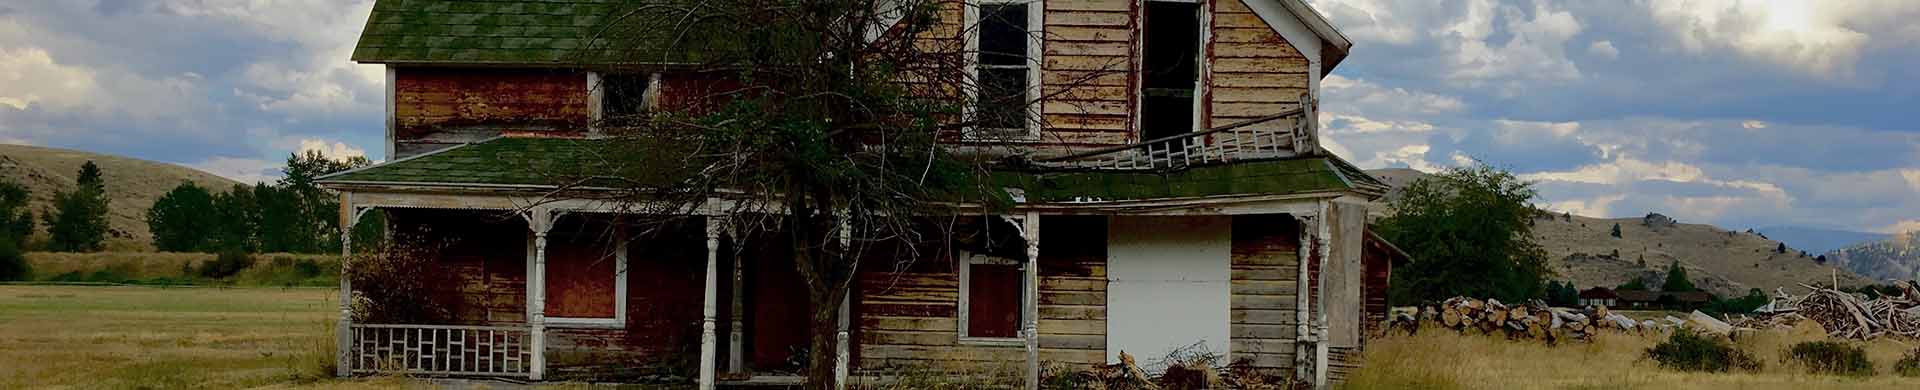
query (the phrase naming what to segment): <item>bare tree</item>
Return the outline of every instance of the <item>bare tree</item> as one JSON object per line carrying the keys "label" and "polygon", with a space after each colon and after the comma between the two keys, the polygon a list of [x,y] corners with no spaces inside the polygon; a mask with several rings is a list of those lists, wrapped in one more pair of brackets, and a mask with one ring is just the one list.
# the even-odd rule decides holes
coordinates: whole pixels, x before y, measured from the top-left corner
{"label": "bare tree", "polygon": [[[604,75],[600,93],[607,99],[642,97],[642,108],[609,106],[596,124],[609,139],[586,143],[583,161],[550,161],[541,167],[559,186],[554,198],[592,197],[618,201],[629,213],[654,219],[687,214],[720,198],[737,234],[785,239],[812,308],[808,388],[832,389],[837,318],[865,253],[888,244],[921,242],[931,217],[1006,207],[1011,200],[986,178],[994,163],[1016,159],[1030,149],[994,147],[1011,137],[1032,141],[1039,127],[1038,102],[1070,91],[1124,64],[1111,64],[1103,71],[1082,71],[1049,83],[1045,95],[1031,88],[1038,80],[1012,84],[979,78],[982,62],[1015,61],[1039,68],[1035,55],[993,51],[1004,46],[968,44],[979,28],[1008,28],[1016,23],[994,24],[1001,13],[972,11],[986,22],[967,23],[968,4],[953,0],[641,0],[619,4],[595,37],[578,50],[577,63]],[[910,251],[885,257],[891,261],[912,261]],[[1029,131],[978,130],[1010,124]]]}

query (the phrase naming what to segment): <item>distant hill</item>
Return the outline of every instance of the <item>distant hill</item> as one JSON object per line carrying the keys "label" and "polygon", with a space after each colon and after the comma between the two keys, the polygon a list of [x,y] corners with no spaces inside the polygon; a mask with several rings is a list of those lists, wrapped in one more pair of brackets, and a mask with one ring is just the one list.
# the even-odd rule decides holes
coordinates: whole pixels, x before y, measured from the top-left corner
{"label": "distant hill", "polygon": [[1790,247],[1812,253],[1823,253],[1854,245],[1887,239],[1891,235],[1885,234],[1799,226],[1775,226],[1755,229],[1755,231],[1768,237],[1785,243]]}
{"label": "distant hill", "polygon": [[1835,262],[1850,270],[1865,276],[1881,280],[1913,280],[1920,279],[1920,230],[1890,236],[1882,240],[1857,244],[1836,250],[1826,254],[1830,262]]}
{"label": "distant hill", "polygon": [[[37,213],[49,209],[54,191],[71,191],[75,186],[75,175],[84,161],[94,161],[102,170],[110,203],[108,248],[114,250],[151,250],[151,237],[144,218],[146,211],[154,201],[183,181],[189,181],[214,190],[224,190],[238,183],[212,174],[178,165],[64,149],[0,144],[0,177],[27,187],[32,194],[31,208]],[[42,232],[45,226],[37,226]]]}
{"label": "distant hill", "polygon": [[[1613,287],[1637,278],[1647,278],[1650,285],[1659,286],[1667,266],[1677,260],[1701,288],[1723,296],[1744,295],[1750,287],[1770,292],[1776,287],[1793,287],[1800,283],[1827,283],[1836,276],[1842,285],[1871,284],[1871,279],[1833,265],[1816,263],[1813,253],[1802,257],[1800,250],[1790,250],[1784,254],[1774,252],[1781,243],[1755,234],[1727,230],[1712,225],[1683,223],[1657,214],[1639,218],[1598,218],[1554,213],[1551,218],[1536,219],[1535,238],[1549,253],[1549,261],[1559,280],[1572,281],[1581,289],[1597,286]],[[1404,169],[1368,172],[1398,178],[1388,182],[1397,189],[1426,174]],[[1622,227],[1622,238],[1614,238],[1608,233],[1616,222]],[[1375,214],[1385,215],[1384,205],[1376,205]]]}

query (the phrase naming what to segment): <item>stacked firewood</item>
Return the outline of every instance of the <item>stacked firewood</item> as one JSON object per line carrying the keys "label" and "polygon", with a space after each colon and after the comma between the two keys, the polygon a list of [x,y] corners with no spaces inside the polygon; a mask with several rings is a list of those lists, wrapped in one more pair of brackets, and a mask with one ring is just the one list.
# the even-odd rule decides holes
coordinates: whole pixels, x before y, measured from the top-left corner
{"label": "stacked firewood", "polygon": [[1511,337],[1545,340],[1558,340],[1563,338],[1584,339],[1597,332],[1610,329],[1634,332],[1640,325],[1623,315],[1609,312],[1605,307],[1596,306],[1580,309],[1550,307],[1541,299],[1508,305],[1494,299],[1483,300],[1464,297],[1456,297],[1422,309],[1422,317],[1445,328],[1459,330],[1477,330],[1488,333],[1503,333]]}
{"label": "stacked firewood", "polygon": [[1920,291],[1916,291],[1915,283],[1910,281],[1896,283],[1905,292],[1900,296],[1885,296],[1874,299],[1833,289],[1803,285],[1810,293],[1795,297],[1780,293],[1787,303],[1759,321],[1784,322],[1792,318],[1774,319],[1780,317],[1794,316],[1817,322],[1827,331],[1829,337],[1836,338],[1866,340],[1887,336],[1896,336],[1908,338],[1920,338]]}

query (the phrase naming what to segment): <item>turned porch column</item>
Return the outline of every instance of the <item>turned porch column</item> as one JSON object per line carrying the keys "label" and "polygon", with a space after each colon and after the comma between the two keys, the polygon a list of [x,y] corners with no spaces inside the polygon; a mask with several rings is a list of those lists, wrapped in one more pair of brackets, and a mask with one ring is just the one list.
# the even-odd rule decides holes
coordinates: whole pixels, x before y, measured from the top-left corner
{"label": "turned porch column", "polygon": [[[856,276],[850,275],[837,316],[837,322],[835,360],[835,384],[837,389],[848,389],[848,383],[850,359],[850,308],[851,296],[859,290],[855,286]],[[851,227],[848,219],[843,217],[839,224],[838,242],[843,253],[851,253]],[[848,272],[857,275],[857,269]]]}
{"label": "turned porch column", "polygon": [[339,213],[342,245],[341,270],[339,281],[339,316],[336,330],[337,355],[336,374],[342,378],[350,375],[353,358],[352,353],[352,331],[351,324],[352,308],[351,278],[348,271],[350,267],[352,223],[357,217],[352,201],[351,193],[343,192],[339,194],[340,208]]}
{"label": "turned porch column", "polygon": [[740,374],[746,371],[744,352],[745,337],[744,330],[745,302],[744,271],[744,260],[737,248],[741,247],[741,238],[730,228],[725,230],[735,249],[732,259],[733,268],[731,290],[731,298],[728,372],[732,374]]}
{"label": "turned porch column", "polygon": [[532,355],[529,373],[531,380],[542,380],[546,366],[545,355],[546,334],[545,313],[545,272],[547,240],[548,234],[557,216],[554,211],[543,207],[534,207],[525,214],[533,235],[533,243],[529,260],[527,289],[528,311]]}
{"label": "turned porch column", "polygon": [[1038,305],[1039,299],[1039,275],[1040,215],[1036,212],[1027,212],[1024,218],[1022,230],[1025,234],[1027,262],[1025,268],[1024,299],[1023,306],[1025,322],[1023,326],[1027,362],[1026,389],[1031,390],[1039,389],[1041,371],[1038,352],[1039,340],[1037,326],[1039,315]]}
{"label": "turned porch column", "polygon": [[721,233],[719,218],[710,216],[705,219],[706,231],[707,266],[705,275],[704,300],[698,385],[700,390],[711,390],[715,388],[716,335],[718,264],[719,237]]}

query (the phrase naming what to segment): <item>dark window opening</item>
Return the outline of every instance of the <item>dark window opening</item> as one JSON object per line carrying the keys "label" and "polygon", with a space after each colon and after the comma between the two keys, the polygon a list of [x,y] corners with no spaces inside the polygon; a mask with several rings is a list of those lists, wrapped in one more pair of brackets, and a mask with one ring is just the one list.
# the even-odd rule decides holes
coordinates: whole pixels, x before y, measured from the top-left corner
{"label": "dark window opening", "polygon": [[1198,79],[1198,59],[1200,47],[1200,4],[1192,3],[1149,1],[1146,6],[1144,39],[1143,79],[1141,122],[1143,141],[1192,132],[1195,126],[1194,110],[1195,86]]}
{"label": "dark window opening", "polygon": [[638,122],[649,109],[646,95],[650,82],[650,76],[642,74],[632,75],[603,75],[600,80],[602,121],[614,125],[630,125]]}
{"label": "dark window opening", "polygon": [[1029,75],[1029,61],[1028,4],[984,4],[979,6],[977,85],[978,91],[974,115],[980,129],[1026,129],[1027,90],[1031,82]]}

